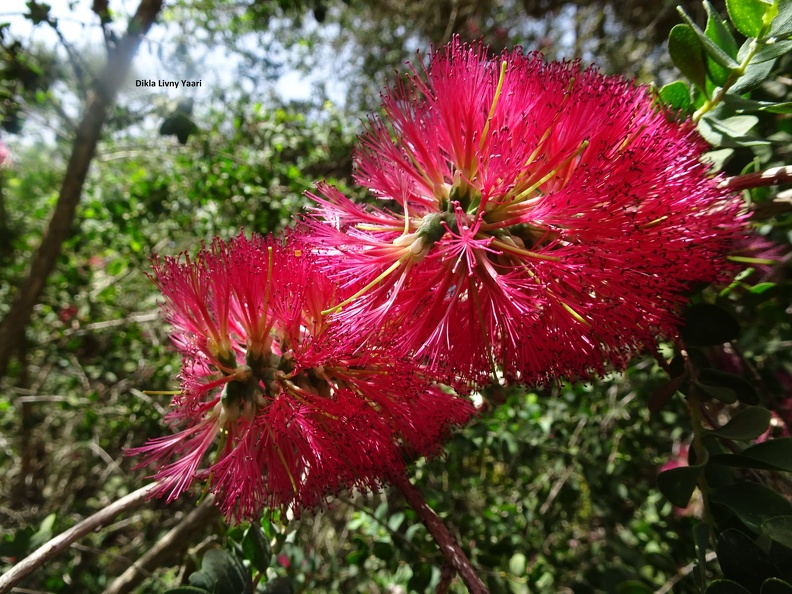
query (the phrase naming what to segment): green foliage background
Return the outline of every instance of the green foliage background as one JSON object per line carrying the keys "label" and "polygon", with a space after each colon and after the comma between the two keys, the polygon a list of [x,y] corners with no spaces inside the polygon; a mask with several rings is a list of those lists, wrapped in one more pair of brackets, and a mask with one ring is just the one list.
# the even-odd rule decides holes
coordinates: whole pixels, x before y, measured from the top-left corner
{"label": "green foliage background", "polygon": [[[146,275],[152,253],[194,252],[201,241],[234,235],[241,228],[264,233],[285,227],[305,204],[303,193],[324,178],[366,199],[351,183],[351,153],[359,120],[413,49],[445,41],[454,33],[503,47],[518,43],[544,49],[549,57],[578,57],[649,82],[668,83],[676,76],[662,41],[681,16],[636,0],[617,4],[460,1],[448,4],[316,0],[251,4],[181,0],[167,7],[155,53],[165,69],[188,76],[214,51],[227,56],[238,85],[221,76],[192,105],[126,88],[105,130],[70,237],[8,375],[1,380],[0,419],[0,570],[7,568],[55,534],[146,482],[122,451],[162,433],[169,397],[146,392],[175,390],[179,365],[157,313],[158,295]],[[667,388],[668,374],[650,357],[596,383],[492,390],[484,394],[480,418],[454,436],[443,459],[415,462],[413,478],[431,505],[446,520],[493,593],[698,592],[693,531],[703,507],[698,491],[687,510],[675,509],[656,487],[658,469],[687,452],[692,427],[685,399]],[[240,578],[217,586],[217,592],[430,592],[441,582],[443,559],[421,523],[395,491],[364,495],[350,494],[299,520],[267,518],[258,526],[229,527],[214,519],[160,561],[136,592],[205,591],[221,568]],[[73,120],[93,74],[98,48],[68,41],[74,56],[46,44],[29,43],[1,24],[0,105],[13,163],[0,170],[0,318],[6,313],[56,200],[74,133]],[[788,185],[750,191],[757,232],[778,245],[775,265],[757,264],[730,286],[705,289],[692,297],[695,302],[718,303],[743,329],[735,342],[701,348],[702,366],[725,369],[750,383],[756,402],[776,412],[772,433],[785,436],[792,421],[792,338],[788,257],[792,223]],[[113,581],[196,505],[185,498],[168,506],[156,501],[85,539],[22,583],[28,591],[97,593],[113,587]],[[789,163],[792,127],[788,108],[765,109],[792,100],[792,59],[782,52],[745,100],[766,102],[761,106],[721,105],[706,115],[704,137],[731,152],[712,154],[730,176]],[[681,113],[696,113],[726,80],[688,33],[676,32],[670,57],[691,82],[664,87],[659,97]],[[272,82],[282,73],[309,69],[331,58],[347,88],[344,103],[330,101],[326,82],[319,81],[309,101],[279,99]],[[790,483],[781,472],[736,469],[737,477],[763,481],[788,498]],[[22,15],[40,28],[58,28],[42,5],[31,1]],[[738,409],[716,397],[706,407],[719,425]],[[685,7],[692,21],[705,28],[708,8],[692,2]],[[707,582],[723,575],[711,555],[705,563]],[[727,2],[729,12],[761,2]],[[111,5],[111,20],[124,21],[121,11]],[[665,359],[674,357],[672,345],[662,345]],[[466,591],[457,579],[449,591]],[[727,6],[713,7],[725,20]]]}

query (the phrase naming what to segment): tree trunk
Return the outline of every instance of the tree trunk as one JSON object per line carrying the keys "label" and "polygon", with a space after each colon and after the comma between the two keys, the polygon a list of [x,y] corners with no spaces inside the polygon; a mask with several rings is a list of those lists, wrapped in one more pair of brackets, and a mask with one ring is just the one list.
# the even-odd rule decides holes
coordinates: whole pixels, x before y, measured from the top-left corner
{"label": "tree trunk", "polygon": [[77,129],[72,152],[67,167],[57,203],[39,247],[33,258],[26,277],[16,294],[11,308],[0,326],[0,377],[5,375],[10,360],[23,336],[35,306],[39,301],[48,278],[54,269],[64,242],[69,237],[88,171],[109,109],[113,104],[119,88],[126,77],[143,36],[147,33],[162,7],[163,0],[141,0],[136,13],[129,24],[127,32],[109,52],[107,62],[95,85]]}

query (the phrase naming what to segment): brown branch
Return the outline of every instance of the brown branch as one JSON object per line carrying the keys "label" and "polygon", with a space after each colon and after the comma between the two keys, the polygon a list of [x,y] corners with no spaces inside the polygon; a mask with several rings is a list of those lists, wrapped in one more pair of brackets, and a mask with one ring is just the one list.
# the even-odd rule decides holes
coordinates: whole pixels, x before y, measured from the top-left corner
{"label": "brown branch", "polygon": [[84,185],[107,114],[123,81],[127,75],[143,36],[148,31],[162,7],[163,0],[141,0],[136,13],[129,24],[127,32],[109,54],[105,67],[94,87],[93,93],[88,102],[82,119],[77,128],[72,153],[66,169],[58,200],[38,249],[32,260],[26,277],[14,298],[13,304],[0,326],[0,378],[6,373],[8,365],[17,345],[23,336],[35,306],[40,298],[47,280],[54,269],[64,243],[70,234]]}
{"label": "brown branch", "polygon": [[769,186],[792,182],[792,166],[773,167],[765,171],[752,173],[730,177],[723,180],[719,185],[719,187],[736,191],[765,186]]}
{"label": "brown branch", "polygon": [[214,498],[211,494],[206,497],[202,503],[188,514],[172,529],[166,534],[132,565],[106,588],[102,594],[126,594],[134,589],[148,577],[156,569],[185,550],[194,537],[204,529],[209,522],[219,515],[218,509],[214,503]]}
{"label": "brown branch", "polygon": [[135,508],[143,503],[157,483],[152,483],[133,492],[102,509],[49,541],[14,566],[0,577],[0,594],[6,594],[17,584],[36,569],[62,552],[79,539],[109,524],[117,515]]}
{"label": "brown branch", "polygon": [[418,515],[434,539],[447,561],[459,575],[471,594],[489,594],[489,591],[475,571],[470,562],[445,525],[437,515],[428,505],[419,490],[409,482],[406,476],[395,472],[390,478],[392,484],[398,488],[408,503]]}

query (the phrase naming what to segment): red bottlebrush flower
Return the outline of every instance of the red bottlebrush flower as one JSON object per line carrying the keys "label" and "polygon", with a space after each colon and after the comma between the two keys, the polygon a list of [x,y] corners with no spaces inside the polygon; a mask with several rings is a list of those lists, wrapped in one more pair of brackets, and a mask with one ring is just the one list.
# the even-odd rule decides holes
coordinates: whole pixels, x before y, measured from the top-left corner
{"label": "red bottlebrush flower", "polygon": [[323,312],[341,298],[333,283],[315,270],[311,253],[295,234],[282,241],[241,235],[228,243],[217,239],[194,258],[154,260],[154,279],[165,296],[164,312],[173,329],[173,343],[184,356],[181,393],[175,399],[167,420],[181,430],[173,435],[154,439],[129,453],[142,455],[141,465],[157,462],[159,486],[153,494],[173,499],[199,481],[206,481],[227,517],[238,519],[256,517],[264,507],[292,507],[294,512],[322,504],[328,496],[348,488],[375,489],[395,473],[404,472],[404,457],[436,454],[449,426],[465,424],[473,412],[471,404],[434,386],[412,363],[376,348],[351,353]]}
{"label": "red bottlebrush flower", "polygon": [[399,353],[411,353],[449,374],[482,381],[496,365],[512,380],[539,382],[564,377],[584,377],[625,366],[632,355],[655,343],[658,336],[675,337],[684,292],[693,282],[719,280],[727,266],[725,255],[746,226],[742,202],[719,186],[699,157],[706,148],[690,124],[673,123],[657,108],[648,89],[573,63],[545,63],[539,54],[523,54],[519,49],[488,59],[485,46],[453,42],[383,95],[383,118],[371,117],[356,152],[356,180],[387,204],[381,208],[357,206],[328,184],[319,184],[314,211],[306,217],[325,271],[354,293],[335,313],[368,337],[386,338]]}

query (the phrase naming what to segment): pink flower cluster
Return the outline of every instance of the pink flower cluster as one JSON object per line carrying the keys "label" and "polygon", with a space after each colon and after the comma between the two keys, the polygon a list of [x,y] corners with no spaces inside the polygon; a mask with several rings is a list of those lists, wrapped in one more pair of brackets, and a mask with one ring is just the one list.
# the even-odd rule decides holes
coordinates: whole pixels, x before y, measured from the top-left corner
{"label": "pink flower cluster", "polygon": [[340,296],[334,285],[314,268],[313,257],[299,238],[291,234],[282,239],[238,236],[228,243],[217,239],[194,258],[156,260],[154,277],[165,297],[165,314],[173,329],[173,342],[184,357],[181,392],[174,400],[167,421],[181,430],[171,435],[154,439],[129,453],[142,455],[141,465],[158,462],[156,495],[172,500],[198,480],[207,482],[228,518],[255,518],[263,507],[300,509],[320,505],[327,496],[348,488],[375,489],[393,473],[404,472],[405,456],[435,455],[449,426],[465,424],[474,411],[469,402],[440,389],[408,361],[380,348],[348,350],[322,312],[337,302]]}
{"label": "pink flower cluster", "polygon": [[497,367],[511,380],[533,383],[598,375],[613,367],[623,369],[631,356],[655,344],[658,336],[676,336],[679,312],[691,283],[716,281],[726,268],[725,255],[745,228],[742,201],[719,187],[700,158],[705,147],[690,124],[670,123],[647,89],[572,63],[545,63],[539,54],[525,55],[518,49],[490,59],[484,47],[454,41],[383,96],[384,117],[371,117],[356,154],[357,180],[383,202],[381,208],[356,205],[334,188],[320,183],[309,223],[324,271],[357,294],[335,314],[342,322],[354,322],[365,339],[388,337],[395,350],[419,357],[450,375],[483,383]]}
{"label": "pink flower cluster", "polygon": [[404,469],[404,455],[434,455],[449,427],[466,423],[474,411],[469,402],[432,382],[439,379],[461,391],[486,383],[498,371],[508,380],[531,383],[590,376],[625,367],[630,357],[677,333],[678,313],[692,284],[717,280],[728,269],[725,255],[744,234],[745,218],[740,200],[720,187],[700,158],[705,147],[690,124],[671,122],[656,106],[648,90],[573,63],[545,63],[540,56],[515,50],[490,59],[484,46],[452,42],[383,96],[384,117],[371,117],[356,153],[356,179],[382,201],[381,207],[358,206],[329,184],[319,183],[313,211],[304,217],[302,229],[279,239],[243,236],[202,249],[196,258],[156,260],[154,278],[163,293],[176,347],[183,355],[182,389],[167,420],[181,430],[136,449],[144,464],[159,462],[157,494],[173,499],[197,481],[207,482],[228,517],[251,518],[264,507],[313,507],[344,488],[374,489]]}

